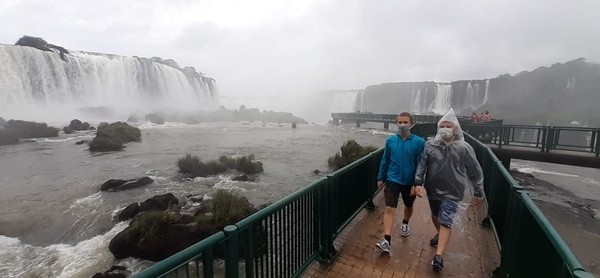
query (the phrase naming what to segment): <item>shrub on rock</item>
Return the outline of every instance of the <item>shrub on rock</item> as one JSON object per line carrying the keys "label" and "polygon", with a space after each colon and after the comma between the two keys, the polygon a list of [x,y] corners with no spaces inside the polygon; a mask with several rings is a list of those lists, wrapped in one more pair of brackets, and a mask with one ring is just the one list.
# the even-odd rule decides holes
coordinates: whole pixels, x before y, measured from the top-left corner
{"label": "shrub on rock", "polygon": [[117,151],[124,149],[123,142],[118,138],[103,136],[98,136],[98,135],[90,142],[89,143],[89,150],[94,152]]}
{"label": "shrub on rock", "polygon": [[[212,213],[202,213],[195,216],[181,212],[178,203],[173,207],[173,202],[177,199],[171,194],[165,194],[176,199],[168,201],[169,206],[163,206],[162,210],[147,211],[137,213],[127,228],[115,236],[109,244],[109,250],[118,259],[133,257],[156,261],[162,260],[222,230],[227,225],[232,224],[257,211],[246,198],[237,194],[223,190],[219,190],[214,195],[211,207]],[[256,235],[263,235],[262,230],[259,226],[256,232],[254,243],[257,249],[265,240]],[[217,250],[215,256],[222,256],[222,250]],[[148,200],[140,204],[140,210],[144,205]],[[130,210],[138,210],[134,204]]]}
{"label": "shrub on rock", "polygon": [[137,128],[122,122],[109,123],[101,123],[98,128],[95,138],[89,143],[90,151],[115,151],[124,149],[123,143],[141,140],[141,131]]}
{"label": "shrub on rock", "polygon": [[262,163],[259,161],[254,161],[254,155],[245,156],[235,159],[225,156],[221,156],[218,160],[214,160],[204,163],[196,156],[192,156],[191,154],[187,154],[178,160],[177,164],[181,173],[187,174],[193,177],[213,175],[225,172],[228,169],[235,169],[243,172],[246,174],[256,174],[264,171]]}
{"label": "shrub on rock", "polygon": [[369,146],[363,147],[354,140],[349,140],[341,146],[341,156],[339,152],[334,155],[328,159],[328,165],[335,170],[337,170],[357,160],[371,152],[376,150],[377,148],[373,146]]}

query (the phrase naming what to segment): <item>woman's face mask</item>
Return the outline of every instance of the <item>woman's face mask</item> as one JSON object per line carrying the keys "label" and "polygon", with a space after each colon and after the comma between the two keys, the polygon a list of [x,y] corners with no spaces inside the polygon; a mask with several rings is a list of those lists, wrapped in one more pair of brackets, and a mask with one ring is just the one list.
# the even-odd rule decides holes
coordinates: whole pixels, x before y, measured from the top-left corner
{"label": "woman's face mask", "polygon": [[453,129],[451,128],[443,127],[445,128],[440,128],[439,127],[438,132],[443,139],[450,139],[453,135]]}

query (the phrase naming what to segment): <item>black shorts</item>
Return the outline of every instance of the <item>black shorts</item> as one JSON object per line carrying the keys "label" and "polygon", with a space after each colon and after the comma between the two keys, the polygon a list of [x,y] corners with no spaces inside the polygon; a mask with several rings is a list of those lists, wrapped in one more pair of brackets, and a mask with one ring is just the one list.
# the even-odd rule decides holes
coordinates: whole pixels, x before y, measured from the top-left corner
{"label": "black shorts", "polygon": [[412,190],[412,185],[402,185],[393,182],[387,181],[384,187],[384,197],[386,206],[396,208],[398,204],[398,200],[401,193],[404,205],[409,208],[413,206],[416,196],[410,196],[411,188]]}

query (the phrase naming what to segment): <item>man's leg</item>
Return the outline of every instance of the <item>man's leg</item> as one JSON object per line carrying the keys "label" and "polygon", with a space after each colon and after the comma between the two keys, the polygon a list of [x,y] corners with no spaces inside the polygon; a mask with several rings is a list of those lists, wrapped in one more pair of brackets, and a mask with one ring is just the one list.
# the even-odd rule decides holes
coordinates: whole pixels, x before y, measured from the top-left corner
{"label": "man's leg", "polygon": [[432,261],[432,265],[435,270],[439,271],[443,269],[443,255],[450,238],[451,234],[451,228],[453,221],[458,209],[458,203],[454,201],[446,200],[442,200],[440,205],[439,216],[438,222],[440,227],[439,230],[439,239],[437,247],[436,254]]}
{"label": "man's leg", "polygon": [[413,213],[413,207],[416,197],[417,196],[412,196],[410,195],[412,187],[413,186],[408,186],[403,185],[401,188],[402,199],[405,206],[404,209],[404,217],[402,222],[401,231],[400,235],[406,237],[410,235],[410,230],[408,224],[411,217]]}
{"label": "man's leg", "polygon": [[386,206],[384,212],[384,233],[386,236],[390,236],[392,232],[394,216],[394,213],[396,209],[395,207]]}
{"label": "man's leg", "polygon": [[407,223],[410,219],[413,213],[413,207],[409,207],[405,206],[404,211],[404,221],[405,219]]}
{"label": "man's leg", "polygon": [[440,209],[441,201],[437,200],[428,199],[430,207],[431,212],[431,216],[432,222],[437,232],[434,236],[430,241],[430,245],[434,247],[438,247],[439,235],[440,230],[439,217],[438,219]]}
{"label": "man's leg", "polygon": [[450,238],[451,234],[451,228],[443,226],[441,226],[439,232],[439,237],[438,244],[436,252],[436,254],[443,255]]}
{"label": "man's leg", "polygon": [[381,240],[375,245],[385,252],[390,252],[391,236],[393,227],[393,223],[394,213],[398,203],[399,191],[398,186],[390,183],[386,183],[384,189],[384,199],[385,203],[384,216],[384,239]]}

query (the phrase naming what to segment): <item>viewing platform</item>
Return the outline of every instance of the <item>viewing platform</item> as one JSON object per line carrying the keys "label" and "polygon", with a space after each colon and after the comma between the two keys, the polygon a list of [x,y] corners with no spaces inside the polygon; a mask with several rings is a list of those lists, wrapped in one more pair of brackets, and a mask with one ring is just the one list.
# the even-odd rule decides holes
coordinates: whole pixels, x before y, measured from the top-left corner
{"label": "viewing platform", "polygon": [[[314,262],[301,277],[426,277],[440,277],[440,274],[433,271],[431,265],[431,261],[437,250],[429,245],[429,241],[435,233],[435,229],[431,221],[427,197],[417,198],[414,207],[414,212],[410,222],[410,229],[411,233],[409,237],[400,237],[400,229],[402,214],[402,208],[396,209],[394,227],[392,237],[392,250],[390,254],[385,253],[375,246],[376,242],[382,238],[383,232],[383,215],[384,207],[383,194],[379,193],[374,199],[376,210],[362,210],[338,237],[334,243],[339,255],[333,263],[329,264]],[[500,254],[495,242],[492,230],[481,225],[486,215],[483,206],[469,208],[462,224],[464,230],[453,234],[444,257],[445,267],[442,274],[447,277],[489,277],[493,270],[500,265]]]}

